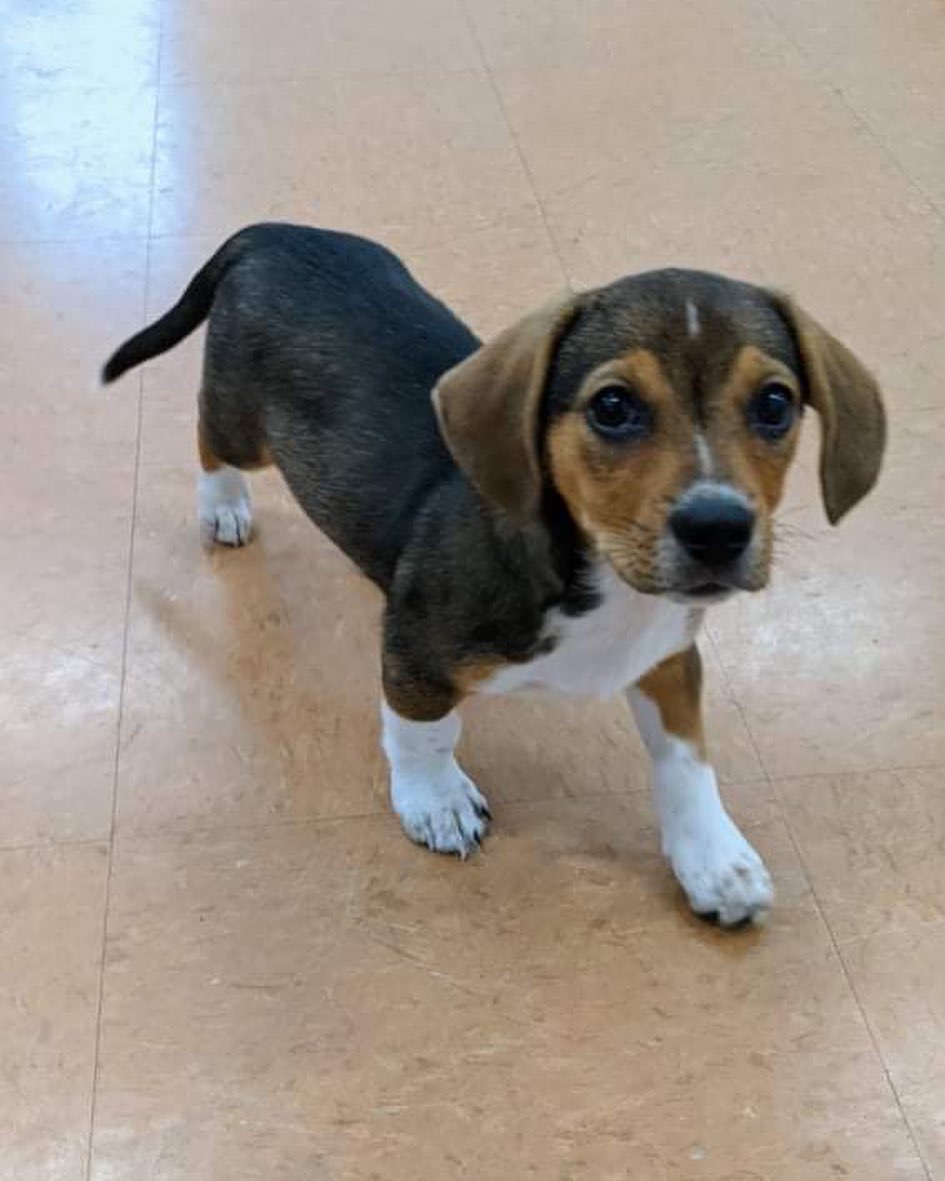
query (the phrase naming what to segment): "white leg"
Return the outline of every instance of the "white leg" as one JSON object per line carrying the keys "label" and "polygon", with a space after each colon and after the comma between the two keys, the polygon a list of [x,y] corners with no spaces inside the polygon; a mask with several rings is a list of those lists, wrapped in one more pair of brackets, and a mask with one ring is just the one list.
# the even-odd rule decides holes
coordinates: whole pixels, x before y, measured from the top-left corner
{"label": "white leg", "polygon": [[243,474],[236,468],[225,466],[212,471],[203,471],[199,474],[197,483],[198,517],[202,536],[207,544],[215,543],[231,546],[240,546],[246,544],[250,538],[252,519],[251,502],[248,482]]}
{"label": "white leg", "polygon": [[390,787],[392,804],[409,838],[438,852],[458,853],[462,858],[478,846],[487,829],[490,816],[487,802],[456,762],[454,752],[461,730],[460,719],[454,710],[436,722],[415,722],[400,716],[382,702],[383,747],[390,766]]}
{"label": "white leg", "polygon": [[762,921],[773,902],[772,882],[763,862],[729,816],[720,799],[715,772],[689,743],[665,730],[658,705],[638,689],[628,690],[628,698],[642,737],[652,759],[654,801],[661,829],[663,850],[695,913],[716,916],[722,926]]}

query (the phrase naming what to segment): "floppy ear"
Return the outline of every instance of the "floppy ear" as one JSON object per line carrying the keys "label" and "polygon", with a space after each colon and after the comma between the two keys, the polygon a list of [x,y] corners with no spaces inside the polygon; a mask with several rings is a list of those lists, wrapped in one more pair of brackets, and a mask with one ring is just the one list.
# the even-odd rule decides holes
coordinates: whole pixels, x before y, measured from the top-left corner
{"label": "floppy ear", "polygon": [[879,474],[886,439],[885,416],[879,388],[872,376],[849,350],[827,332],[787,296],[774,293],[775,303],[793,331],[804,372],[807,398],[821,419],[820,479],[826,514],[831,524],[835,524],[871,490]]}
{"label": "floppy ear", "polygon": [[579,299],[570,292],[523,318],[443,375],[436,384],[432,396],[441,432],[454,459],[482,495],[521,521],[536,513],[540,503],[542,479],[538,435],[541,400],[556,345],[578,309]]}

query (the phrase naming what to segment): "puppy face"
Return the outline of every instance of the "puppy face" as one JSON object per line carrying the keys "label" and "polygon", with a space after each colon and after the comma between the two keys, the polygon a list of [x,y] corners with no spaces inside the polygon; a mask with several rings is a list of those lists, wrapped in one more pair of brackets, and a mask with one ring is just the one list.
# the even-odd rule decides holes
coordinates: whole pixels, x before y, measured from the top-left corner
{"label": "puppy face", "polygon": [[870,489],[878,474],[884,442],[883,410],[875,382],[852,355],[786,298],[747,284],[699,272],[661,271],[627,278],[599,290],[557,301],[514,326],[444,376],[433,395],[443,434],[456,459],[484,496],[523,522],[537,517],[550,494],[561,498],[588,543],[636,590],[706,603],[740,589],[757,590],[768,581],[772,551],[772,520],[797,443],[803,406],[813,405],[822,423],[821,482],[828,517],[835,522]]}
{"label": "puppy face", "polygon": [[664,273],[627,280],[591,297],[561,341],[549,374],[543,432],[543,449],[548,476],[586,537],[629,584],[640,591],[711,602],[737,589],[757,590],[768,581],[772,549],[772,515],[782,495],[786,472],[797,447],[805,378],[790,329],[770,300],[752,288],[702,276],[667,277]]}

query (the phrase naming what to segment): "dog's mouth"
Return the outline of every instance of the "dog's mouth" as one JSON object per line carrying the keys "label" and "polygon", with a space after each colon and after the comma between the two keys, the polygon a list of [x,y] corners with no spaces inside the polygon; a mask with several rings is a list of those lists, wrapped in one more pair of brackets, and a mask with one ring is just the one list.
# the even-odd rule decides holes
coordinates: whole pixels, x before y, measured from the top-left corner
{"label": "dog's mouth", "polygon": [[661,569],[661,563],[657,562],[643,571],[616,560],[614,555],[607,554],[611,564],[620,578],[636,592],[646,595],[664,596],[675,602],[691,606],[707,607],[727,600],[740,592],[757,592],[767,584],[768,572],[763,564],[738,561],[722,567],[712,567],[692,562],[682,563],[675,562],[667,563],[669,570]]}
{"label": "dog's mouth", "polygon": [[705,606],[721,602],[729,598],[743,588],[731,584],[714,581],[708,581],[670,592],[670,598],[681,603]]}
{"label": "dog's mouth", "polygon": [[725,572],[715,571],[695,572],[669,589],[669,597],[675,601],[692,605],[707,606],[722,602],[739,593],[753,593],[761,590],[768,584],[767,570],[756,568],[752,569],[736,568]]}
{"label": "dog's mouth", "polygon": [[690,588],[685,592],[690,597],[700,599],[711,599],[734,592],[738,588],[718,582],[710,582],[699,584]]}
{"label": "dog's mouth", "polygon": [[740,591],[755,589],[734,579],[730,581],[719,578],[687,581],[682,585],[661,584],[657,581],[642,580],[638,578],[632,578],[618,571],[623,580],[639,593],[647,595],[665,596],[675,602],[687,605],[709,606],[727,600]]}

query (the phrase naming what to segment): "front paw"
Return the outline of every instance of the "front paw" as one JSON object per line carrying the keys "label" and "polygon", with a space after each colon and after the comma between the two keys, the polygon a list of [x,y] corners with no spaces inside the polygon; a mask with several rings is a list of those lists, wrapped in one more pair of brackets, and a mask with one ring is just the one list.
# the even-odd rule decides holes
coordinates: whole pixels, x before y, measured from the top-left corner
{"label": "front paw", "polygon": [[463,858],[478,848],[487,831],[491,814],[486,800],[467,776],[455,765],[449,772],[435,778],[404,774],[393,776],[391,786],[392,803],[406,833],[412,840],[436,852],[457,854]]}
{"label": "front paw", "polygon": [[722,927],[762,923],[773,903],[774,893],[770,876],[761,858],[729,818],[725,816],[710,827],[695,826],[682,829],[664,842],[664,850],[694,912],[702,917],[715,918]]}

